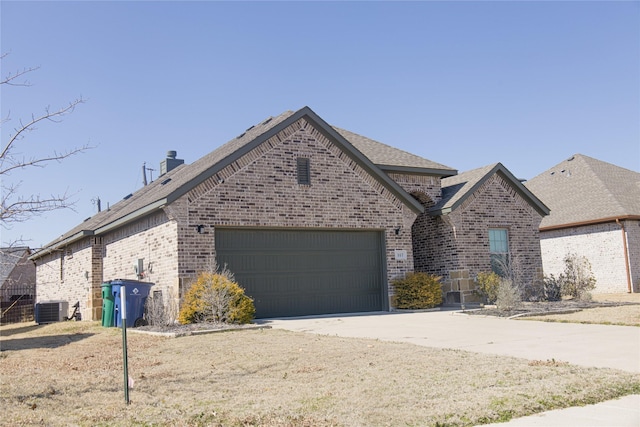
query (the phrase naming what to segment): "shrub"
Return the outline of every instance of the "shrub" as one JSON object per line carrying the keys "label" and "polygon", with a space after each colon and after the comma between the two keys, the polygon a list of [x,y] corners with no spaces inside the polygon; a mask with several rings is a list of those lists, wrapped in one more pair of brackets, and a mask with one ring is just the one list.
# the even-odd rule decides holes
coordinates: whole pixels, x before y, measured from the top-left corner
{"label": "shrub", "polygon": [[166,302],[165,302],[161,291],[154,291],[147,299],[145,303],[145,309],[144,318],[149,325],[156,326],[166,326],[173,325],[176,321],[178,313],[178,307],[177,300],[173,292],[170,292]]}
{"label": "shrub", "polygon": [[579,300],[587,300],[591,299],[591,295],[589,291],[595,288],[596,280],[592,272],[591,265],[586,257],[570,253],[565,256],[564,261],[565,266],[564,271],[559,277],[560,281],[562,295],[572,297]]}
{"label": "shrub", "polygon": [[497,292],[496,305],[499,311],[511,311],[519,306],[522,301],[521,293],[519,287],[512,280],[503,278],[500,281]]}
{"label": "shrub", "polygon": [[560,280],[552,274],[549,276],[545,276],[544,281],[544,301],[560,301],[562,296],[561,289],[561,285]]}
{"label": "shrub", "polygon": [[488,272],[480,272],[477,276],[477,282],[478,284],[474,292],[475,293],[482,298],[485,303],[490,304],[494,304],[497,298],[497,294],[500,281],[500,276],[494,272],[486,273]]}
{"label": "shrub", "polygon": [[206,272],[200,274],[185,296],[183,305],[180,311],[179,320],[183,324],[203,322],[224,323],[235,323],[242,324],[251,322],[255,315],[253,300],[244,294],[244,290],[223,271],[222,273],[214,272]]}
{"label": "shrub", "polygon": [[423,309],[432,308],[442,303],[442,289],[440,281],[441,277],[422,272],[413,272],[407,274],[404,278],[395,280],[392,282],[395,292],[392,298],[392,304],[395,308],[404,309]]}

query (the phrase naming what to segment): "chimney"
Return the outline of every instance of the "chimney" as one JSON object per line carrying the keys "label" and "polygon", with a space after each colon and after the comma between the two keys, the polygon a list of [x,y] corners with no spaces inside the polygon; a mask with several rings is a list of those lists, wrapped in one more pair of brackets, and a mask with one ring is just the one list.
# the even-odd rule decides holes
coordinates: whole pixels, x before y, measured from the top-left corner
{"label": "chimney", "polygon": [[174,169],[180,165],[184,164],[184,160],[176,158],[177,152],[172,150],[167,152],[167,158],[160,163],[160,176],[164,175]]}

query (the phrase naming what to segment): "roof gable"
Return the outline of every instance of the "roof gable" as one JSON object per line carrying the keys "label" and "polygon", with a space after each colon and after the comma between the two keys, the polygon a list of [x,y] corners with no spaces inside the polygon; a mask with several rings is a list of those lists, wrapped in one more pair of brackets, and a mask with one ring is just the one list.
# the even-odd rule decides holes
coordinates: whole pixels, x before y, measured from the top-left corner
{"label": "roof gable", "polygon": [[[46,246],[45,250],[35,254],[30,258],[34,259],[57,248],[87,236],[107,232],[159,209],[176,200],[235,161],[296,122],[303,118],[329,139],[408,207],[416,212],[421,212],[424,208],[376,165],[339,132],[328,124],[309,108],[305,107],[295,112],[289,110],[275,117],[271,117],[248,129],[242,134],[192,163],[181,165],[112,206],[88,219]],[[369,139],[370,143],[363,150],[371,152],[375,148],[375,144],[383,145]],[[384,151],[389,154],[395,149],[385,146]],[[412,167],[418,168],[417,160],[413,159]],[[431,161],[428,165],[439,165]]]}
{"label": "roof gable", "polygon": [[509,183],[519,195],[531,205],[540,215],[544,216],[549,214],[549,209],[532,193],[505,167],[501,163],[497,163],[472,170],[450,177],[442,179],[442,200],[429,210],[430,215],[445,215],[453,211],[458,207],[490,178],[495,174],[499,175]]}
{"label": "roof gable", "polygon": [[611,221],[617,218],[640,217],[640,173],[636,172],[580,154],[577,154],[558,164],[528,181],[525,185],[551,208],[551,215],[542,221],[541,228],[559,228],[587,223]]}

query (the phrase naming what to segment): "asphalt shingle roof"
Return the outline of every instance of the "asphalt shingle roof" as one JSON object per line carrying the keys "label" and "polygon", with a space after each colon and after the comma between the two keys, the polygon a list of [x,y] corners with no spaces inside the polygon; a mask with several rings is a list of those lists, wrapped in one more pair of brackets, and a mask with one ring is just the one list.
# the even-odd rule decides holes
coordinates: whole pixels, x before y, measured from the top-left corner
{"label": "asphalt shingle roof", "polygon": [[333,127],[338,132],[354,146],[371,160],[375,164],[383,169],[387,169],[390,166],[405,168],[427,169],[443,175],[453,175],[458,172],[450,167],[432,161],[402,150],[393,147],[341,128]]}
{"label": "asphalt shingle roof", "polygon": [[[306,107],[296,112],[287,111],[277,116],[268,118],[249,128],[245,132],[192,163],[180,165],[139,190],[68,231],[45,247],[50,248],[75,237],[100,232],[101,228],[114,226],[132,216],[144,213],[146,209],[157,209],[162,203],[169,203],[213,174],[227,161],[251,149],[253,143],[278,130],[278,126],[296,114],[307,111],[314,114]],[[374,164],[401,166],[412,169],[422,169],[431,173],[452,174],[456,171],[448,167],[383,144],[348,131],[331,128],[339,135],[351,143],[354,147]],[[36,253],[33,257],[39,257]]]}
{"label": "asphalt shingle roof", "polygon": [[541,228],[552,227],[632,216],[640,216],[640,173],[580,154],[576,154],[528,181],[524,184],[551,209],[551,214],[542,221]]}
{"label": "asphalt shingle roof", "polygon": [[443,178],[441,182],[442,194],[442,199],[434,206],[429,210],[431,214],[445,214],[453,210],[461,204],[467,197],[471,195],[488,179],[493,175],[497,173],[501,174],[504,178],[510,182],[514,189],[538,211],[542,215],[548,215],[549,211],[547,207],[533,194],[516,179],[507,168],[500,163],[497,163],[464,172],[454,176]]}
{"label": "asphalt shingle roof", "polygon": [[463,198],[470,194],[471,190],[479,184],[481,180],[487,176],[498,164],[492,164],[487,166],[464,172],[454,176],[442,179],[441,183],[442,191],[442,200],[431,209],[433,211],[448,210],[452,209],[463,200]]}

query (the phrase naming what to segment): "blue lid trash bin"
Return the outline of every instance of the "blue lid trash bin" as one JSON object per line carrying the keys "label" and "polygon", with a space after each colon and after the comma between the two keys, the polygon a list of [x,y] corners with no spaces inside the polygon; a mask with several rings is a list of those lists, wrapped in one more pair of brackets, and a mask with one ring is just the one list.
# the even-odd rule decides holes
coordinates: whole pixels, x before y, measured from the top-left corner
{"label": "blue lid trash bin", "polygon": [[103,327],[114,327],[114,296],[112,292],[112,286],[110,282],[106,282],[101,285],[102,289],[102,298],[103,302],[102,307],[102,319],[101,317]]}
{"label": "blue lid trash bin", "polygon": [[132,280],[111,280],[112,293],[114,297],[114,317],[116,327],[122,327],[121,304],[121,299],[120,294],[124,288],[126,304],[126,327],[133,327],[142,326],[146,324],[144,318],[144,310],[146,301],[150,293],[151,286],[155,285],[151,283]]}

